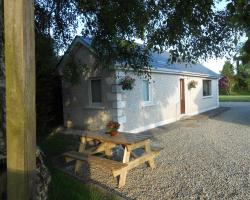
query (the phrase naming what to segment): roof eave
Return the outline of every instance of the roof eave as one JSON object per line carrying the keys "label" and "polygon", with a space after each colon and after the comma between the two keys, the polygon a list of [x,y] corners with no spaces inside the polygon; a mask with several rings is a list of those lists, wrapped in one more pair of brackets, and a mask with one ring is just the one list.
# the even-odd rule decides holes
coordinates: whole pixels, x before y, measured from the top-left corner
{"label": "roof eave", "polygon": [[[217,76],[212,75],[208,74],[197,73],[184,71],[168,69],[163,69],[151,68],[151,72],[154,73],[170,74],[181,75],[193,76],[197,77],[210,78],[215,79],[219,79],[219,75]],[[122,70],[124,69],[120,66],[122,65],[117,64],[114,66],[118,69],[116,70]],[[132,71],[132,69],[127,70],[130,71]]]}
{"label": "roof eave", "polygon": [[195,76],[200,77],[204,77],[217,79],[220,77],[218,76],[209,74],[205,74],[192,72],[177,70],[171,69],[162,69],[152,68],[151,71],[155,73],[162,73],[169,74],[184,75]]}

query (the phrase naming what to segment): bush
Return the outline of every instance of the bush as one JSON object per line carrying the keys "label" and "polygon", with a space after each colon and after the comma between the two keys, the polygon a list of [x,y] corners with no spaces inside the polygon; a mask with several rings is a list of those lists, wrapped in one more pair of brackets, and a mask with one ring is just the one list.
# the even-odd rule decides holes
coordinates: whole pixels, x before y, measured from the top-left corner
{"label": "bush", "polygon": [[53,39],[45,36],[36,35],[36,97],[37,129],[37,133],[38,139],[43,138],[41,137],[46,137],[47,133],[51,132],[54,127],[62,124],[63,119],[62,106],[61,81],[59,75],[57,71],[57,66],[58,60],[55,54],[54,49],[54,44]]}
{"label": "bush", "polygon": [[219,79],[219,91],[220,95],[229,95],[230,93],[230,88],[229,79],[228,81],[227,77],[221,77],[223,78]]}

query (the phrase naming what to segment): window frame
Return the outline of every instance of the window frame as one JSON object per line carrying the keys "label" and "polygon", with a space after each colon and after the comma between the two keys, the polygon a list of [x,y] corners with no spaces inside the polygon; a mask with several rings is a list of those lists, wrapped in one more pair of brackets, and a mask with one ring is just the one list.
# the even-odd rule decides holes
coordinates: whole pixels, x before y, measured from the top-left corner
{"label": "window frame", "polygon": [[[150,102],[150,90],[149,81],[147,80],[142,80],[142,86],[143,92],[142,90],[143,94],[143,102]],[[146,88],[148,89],[147,94],[148,94],[147,97],[148,95],[148,100],[144,100],[144,82],[147,82],[148,87]]]}
{"label": "window frame", "polygon": [[[143,79],[142,82],[142,106],[152,106],[153,104],[152,89],[152,85],[151,85],[152,83],[147,79]],[[144,81],[147,81],[148,83],[148,94],[149,100],[147,101],[144,100],[144,90],[143,92],[144,86],[143,88]]]}
{"label": "window frame", "polygon": [[[210,79],[203,79],[202,82],[202,94],[203,98],[212,97],[212,80]],[[208,88],[209,92],[208,90],[208,95],[204,95],[204,82],[207,81],[209,83],[208,86],[209,84]]]}
{"label": "window frame", "polygon": [[[93,78],[89,78],[89,82],[88,86],[89,84],[89,90],[88,88],[89,92],[89,101],[90,107],[102,107],[103,105],[103,93],[102,82],[102,78],[100,77],[91,77]],[[93,102],[92,93],[92,81],[94,81],[95,80],[100,80],[101,94],[101,102]]]}

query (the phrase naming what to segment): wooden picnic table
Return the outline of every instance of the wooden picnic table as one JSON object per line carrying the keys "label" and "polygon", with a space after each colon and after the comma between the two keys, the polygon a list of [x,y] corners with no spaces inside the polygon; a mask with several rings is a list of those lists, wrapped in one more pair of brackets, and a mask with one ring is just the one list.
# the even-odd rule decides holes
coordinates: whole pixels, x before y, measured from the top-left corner
{"label": "wooden picnic table", "polygon": [[[70,160],[77,159],[75,166],[75,172],[79,173],[83,160],[86,160],[86,156],[88,158],[87,161],[97,164],[99,163],[103,167],[110,167],[113,169],[113,173],[114,177],[120,175],[119,182],[119,187],[125,186],[127,172],[132,169],[143,163],[147,162],[152,169],[156,167],[154,159],[158,154],[161,148],[157,148],[152,149],[150,143],[151,134],[136,134],[121,132],[116,136],[110,136],[109,134],[105,134],[105,131],[77,131],[76,134],[80,136],[80,144],[78,152],[69,152],[64,155]],[[122,145],[124,149],[122,162],[120,164],[116,161],[110,160],[112,156],[112,149],[118,146],[118,145]],[[138,156],[133,153],[133,151],[139,148],[143,148],[145,152],[142,155]],[[100,152],[104,152],[105,158],[100,158],[93,155]],[[88,143],[97,144],[93,146],[95,147],[86,148]]]}

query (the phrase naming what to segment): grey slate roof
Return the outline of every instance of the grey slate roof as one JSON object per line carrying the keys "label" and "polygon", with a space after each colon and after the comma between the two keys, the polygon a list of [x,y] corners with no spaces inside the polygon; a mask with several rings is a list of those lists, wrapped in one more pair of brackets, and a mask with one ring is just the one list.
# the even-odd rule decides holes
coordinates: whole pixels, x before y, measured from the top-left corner
{"label": "grey slate roof", "polygon": [[172,63],[168,61],[169,59],[169,53],[166,51],[160,54],[158,53],[152,53],[151,58],[152,59],[151,64],[155,69],[162,70],[179,71],[185,73],[193,73],[206,75],[212,77],[218,77],[219,75],[201,64],[197,63],[197,64],[186,63],[182,63],[176,62],[178,63]]}
{"label": "grey slate roof", "polygon": [[[162,71],[170,73],[185,74],[191,74],[209,77],[214,78],[218,78],[219,76],[218,74],[207,68],[201,64],[181,63],[174,63],[168,62],[169,58],[169,54],[166,50],[165,52],[161,53],[160,54],[155,52],[151,54],[151,59],[150,63],[155,71]],[[89,48],[91,47],[92,39],[90,38],[85,38],[77,35],[74,41],[78,41],[80,42]]]}

